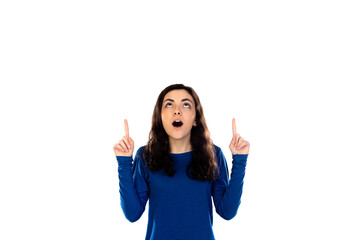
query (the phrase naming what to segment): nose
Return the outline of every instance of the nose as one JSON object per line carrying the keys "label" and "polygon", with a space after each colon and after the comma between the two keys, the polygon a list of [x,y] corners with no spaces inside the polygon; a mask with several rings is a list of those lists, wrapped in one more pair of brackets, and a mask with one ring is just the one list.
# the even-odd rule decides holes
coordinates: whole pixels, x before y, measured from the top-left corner
{"label": "nose", "polygon": [[181,113],[180,109],[177,107],[174,109],[174,115],[180,115]]}

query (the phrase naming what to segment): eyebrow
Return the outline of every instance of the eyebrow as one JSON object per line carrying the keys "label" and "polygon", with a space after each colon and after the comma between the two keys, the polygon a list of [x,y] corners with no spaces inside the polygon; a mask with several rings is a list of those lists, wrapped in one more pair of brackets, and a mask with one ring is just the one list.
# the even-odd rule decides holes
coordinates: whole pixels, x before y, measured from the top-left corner
{"label": "eyebrow", "polygon": [[[186,98],[184,99],[182,99],[181,102],[187,101],[191,101],[189,102],[193,103],[190,99]],[[172,99],[167,99],[165,101],[164,99],[164,103],[166,101],[174,102],[174,100]]]}

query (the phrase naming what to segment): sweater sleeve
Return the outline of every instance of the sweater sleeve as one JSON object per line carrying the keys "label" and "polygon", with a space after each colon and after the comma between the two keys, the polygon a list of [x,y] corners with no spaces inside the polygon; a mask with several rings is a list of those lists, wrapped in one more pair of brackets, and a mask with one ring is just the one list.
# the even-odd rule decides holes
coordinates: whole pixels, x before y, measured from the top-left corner
{"label": "sweater sleeve", "polygon": [[147,181],[148,177],[148,173],[144,168],[144,161],[142,158],[141,152],[141,147],[137,152],[135,156],[134,163],[132,157],[116,156],[118,164],[119,187],[120,197],[121,206],[125,216],[130,222],[134,222],[138,220],[144,212],[145,208],[149,195],[148,196],[149,190]]}
{"label": "sweater sleeve", "polygon": [[219,147],[218,149],[217,154],[218,163],[219,167],[219,175],[217,179],[213,182],[212,189],[212,194],[215,207],[218,214],[224,219],[229,220],[233,218],[237,213],[238,208],[241,202],[241,198],[243,187],[243,182],[245,174],[245,171],[248,154],[240,154],[232,155],[233,160],[232,163],[233,163],[230,182],[229,179],[229,175],[226,160],[222,151]]}

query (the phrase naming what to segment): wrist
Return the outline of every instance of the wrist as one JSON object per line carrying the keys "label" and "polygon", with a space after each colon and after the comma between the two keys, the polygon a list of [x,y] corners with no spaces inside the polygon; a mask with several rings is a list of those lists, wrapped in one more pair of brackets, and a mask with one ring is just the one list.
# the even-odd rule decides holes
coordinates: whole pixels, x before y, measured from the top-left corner
{"label": "wrist", "polygon": [[119,161],[130,161],[131,160],[132,162],[132,159],[133,161],[132,156],[116,156],[116,159]]}
{"label": "wrist", "polygon": [[233,154],[232,157],[233,155],[233,160],[240,162],[246,162],[248,157],[248,154]]}

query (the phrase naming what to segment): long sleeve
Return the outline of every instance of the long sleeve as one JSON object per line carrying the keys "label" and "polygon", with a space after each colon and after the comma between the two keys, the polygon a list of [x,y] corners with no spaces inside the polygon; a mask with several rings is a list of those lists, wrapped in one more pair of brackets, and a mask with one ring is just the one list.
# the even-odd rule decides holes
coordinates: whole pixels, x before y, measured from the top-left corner
{"label": "long sleeve", "polygon": [[119,187],[121,206],[125,216],[130,222],[134,222],[138,220],[144,212],[146,203],[148,199],[149,195],[149,190],[147,182],[148,175],[144,168],[144,163],[142,158],[141,147],[137,152],[135,157],[134,164],[132,157],[128,157],[116,156],[118,164]]}
{"label": "long sleeve", "polygon": [[245,171],[248,154],[240,154],[232,155],[233,160],[232,163],[233,163],[230,182],[229,179],[229,175],[226,160],[223,153],[220,147],[217,152],[217,156],[219,168],[219,177],[213,182],[212,191],[213,199],[216,211],[223,219],[229,220],[233,218],[237,213],[238,208],[241,202],[241,198],[245,173]]}

